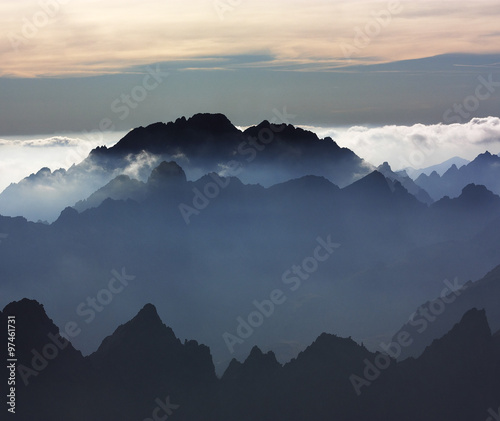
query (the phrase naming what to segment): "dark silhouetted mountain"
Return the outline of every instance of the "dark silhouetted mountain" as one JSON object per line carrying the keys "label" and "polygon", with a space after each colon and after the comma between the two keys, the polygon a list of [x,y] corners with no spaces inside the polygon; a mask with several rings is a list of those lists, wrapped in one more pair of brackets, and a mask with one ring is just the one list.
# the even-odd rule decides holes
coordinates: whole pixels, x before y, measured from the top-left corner
{"label": "dark silhouetted mountain", "polygon": [[164,325],[158,315],[155,307],[148,303],[131,321],[121,326],[109,337],[105,338],[98,350],[88,358],[90,369],[95,374],[95,382],[100,385],[101,392],[97,395],[103,410],[95,415],[101,419],[110,419],[117,416],[121,419],[140,419],[148,416],[153,412],[155,397],[164,400],[168,395],[173,404],[179,405],[175,415],[180,419],[216,419],[216,393],[215,386],[216,378],[212,359],[208,348],[193,341],[187,341],[183,344],[176,337],[172,330]]}
{"label": "dark silhouetted mountain", "polygon": [[186,176],[183,170],[177,163],[173,162],[167,162],[163,161],[159,166],[154,169],[148,179],[148,183],[159,184],[163,185],[165,183],[184,183],[187,181]]}
{"label": "dark silhouetted mountain", "polygon": [[445,196],[453,198],[458,196],[464,187],[470,184],[474,184],[483,185],[495,194],[500,194],[500,157],[486,152],[479,155],[471,162],[459,168],[454,164],[440,177],[435,171],[429,175],[421,174],[414,182],[427,191],[434,200],[438,200]]}
{"label": "dark silhouetted mountain", "polygon": [[[195,341],[187,341],[183,344],[175,337],[174,333],[161,322],[154,306],[148,304],[129,322],[119,327],[112,336],[106,338],[95,353],[85,358],[67,341],[50,335],[58,335],[58,330],[47,317],[41,305],[25,299],[19,302],[8,304],[2,314],[2,325],[7,326],[7,315],[16,315],[16,344],[18,361],[17,382],[17,409],[15,419],[24,420],[105,420],[114,419],[129,420],[144,419],[158,413],[157,407],[175,410],[176,418],[183,420],[209,419],[217,420],[218,403],[217,382],[209,349]],[[28,385],[23,384],[21,373],[28,373]]]}
{"label": "dark silhouetted mountain", "polygon": [[[432,421],[445,419],[482,421],[489,408],[494,408],[500,392],[500,354],[487,322],[484,310],[471,309],[441,338],[433,342],[419,358],[397,363],[387,355],[370,352],[353,340],[323,333],[295,359],[283,366],[278,363],[272,351],[264,354],[255,346],[243,363],[233,360],[220,380],[215,375],[209,349],[193,341],[180,342],[171,329],[163,324],[154,306],[148,303],[133,319],[117,328],[91,356],[83,357],[66,341],[64,350],[51,358],[46,368],[40,370],[28,386],[20,385],[16,387],[18,395],[16,419],[23,421],[48,419],[74,421],[119,419],[123,421],[164,417],[182,420],[251,420],[302,419],[351,421],[369,419],[392,421],[425,419]],[[5,327],[8,315],[15,315],[19,364],[28,363],[35,349],[47,354],[46,337],[57,330],[40,304],[26,299],[8,305],[0,315]]]}
{"label": "dark silhouetted mountain", "polygon": [[[124,268],[138,278],[110,303],[113,309],[99,313],[99,320],[75,339],[75,345],[87,353],[93,351],[119,320],[131,318],[130,309],[162,297],[157,309],[181,337],[195,338],[211,347],[218,373],[235,357],[247,355],[254,345],[275,351],[278,361],[289,360],[291,348],[283,345],[293,343],[294,352],[302,350],[322,332],[335,332],[374,345],[377,336],[397,331],[416,307],[438,295],[443,288],[443,279],[459,276],[462,284],[469,279],[478,279],[498,263],[500,220],[498,216],[498,198],[479,186],[468,186],[462,197],[427,206],[421,203],[398,182],[389,182],[380,172],[374,172],[342,190],[322,176],[306,176],[267,188],[242,183],[238,178],[207,174],[195,181],[188,181],[181,167],[173,161],[159,164],[133,198],[122,200],[106,199],[98,206],[80,213],[68,207],[51,226],[31,223],[22,218],[0,217],[0,232],[9,236],[0,243],[0,273],[2,277],[2,299],[12,301],[28,290],[33,298],[46,301],[54,310],[57,320],[73,320],[78,305],[105,288],[113,270],[120,271]],[[286,295],[286,304],[276,307],[274,317],[257,329],[252,338],[236,345],[232,355],[221,338],[225,331],[235,334],[237,316],[246,317],[253,309],[252,300],[264,300],[274,288],[281,288]],[[304,265],[313,264],[311,273],[297,272]],[[322,260],[312,261],[315,251]]]}
{"label": "dark silhouetted mountain", "polygon": [[[17,372],[15,386],[17,399],[16,412],[12,419],[27,420],[58,419],[62,414],[69,419],[80,420],[81,407],[90,404],[92,397],[84,394],[81,386],[84,381],[84,359],[80,352],[75,350],[70,342],[60,336],[59,330],[47,316],[43,306],[35,301],[26,299],[8,304],[0,315],[3,335],[7,339],[7,320],[9,316],[15,316],[15,337],[14,341]],[[7,379],[0,387],[3,396],[7,396]],[[6,355],[7,346],[2,354]]]}
{"label": "dark silhouetted mountain", "polygon": [[184,117],[178,119],[174,122],[152,124],[146,127],[139,127],[130,132],[114,146],[107,151],[107,156],[110,153],[124,157],[130,154],[138,154],[143,151],[158,155],[166,155],[173,156],[180,153],[193,158],[199,158],[205,155],[218,153],[221,159],[227,158],[229,153],[236,147],[241,139],[241,133],[223,114],[196,114],[188,120]]}
{"label": "dark silhouetted mountain", "polygon": [[493,331],[500,329],[500,308],[498,304],[498,297],[500,293],[500,266],[498,266],[481,279],[475,282],[468,282],[464,286],[452,279],[449,285],[463,286],[453,293],[448,286],[443,284],[443,294],[435,299],[424,304],[417,309],[412,320],[404,325],[401,330],[410,333],[414,341],[411,345],[402,349],[400,359],[419,356],[425,348],[435,339],[439,338],[453,326],[467,309],[473,307],[485,309],[488,319]]}
{"label": "dark silhouetted mountain", "polygon": [[404,209],[408,211],[422,211],[427,207],[404,188],[399,181],[395,180],[394,182],[388,179],[379,171],[373,171],[373,172],[343,189],[342,189],[345,199],[355,211],[361,210],[363,205],[369,205],[371,209],[371,216],[376,217],[381,216],[379,212],[384,212],[391,208],[391,212],[398,212]]}
{"label": "dark silhouetted mountain", "polygon": [[493,335],[493,339],[496,345],[498,352],[500,352],[500,331],[497,332],[497,333]]}
{"label": "dark silhouetted mountain", "polygon": [[[425,412],[425,420],[441,420],[445,419],[464,420],[483,420],[487,418],[487,409],[495,406],[499,395],[499,354],[495,348],[484,310],[471,309],[464,314],[456,325],[440,339],[433,342],[417,360],[409,359],[398,365],[398,377],[404,379],[398,387],[398,396],[391,395],[383,404],[388,405],[392,402],[397,402],[399,419],[420,420]],[[431,402],[423,408],[420,402]]]}
{"label": "dark silhouetted mountain", "polygon": [[[485,187],[481,185],[469,184],[463,188],[462,192],[459,197],[451,199],[449,197],[445,197],[434,203],[430,208],[429,212],[430,214],[429,221],[434,221],[434,225],[433,230],[437,233],[442,233],[443,237],[453,239],[458,238],[471,237],[477,234],[485,225],[485,223],[489,223],[499,216],[500,208],[500,197],[494,194]],[[465,225],[461,224],[464,217],[469,218],[469,223]]]}
{"label": "dark silhouetted mountain", "polygon": [[372,167],[348,149],[341,148],[330,138],[320,139],[313,133],[288,125],[275,125],[266,121],[240,132],[223,114],[197,114],[189,118],[179,118],[174,122],[154,124],[132,130],[113,147],[99,147],[93,150],[86,159],[68,169],[51,172],[45,168],[16,184],[11,184],[0,196],[0,213],[9,216],[24,216],[32,220],[42,219],[52,222],[63,209],[87,198],[86,202],[77,204],[79,210],[94,206],[108,193],[110,198],[121,199],[126,195],[132,199],[139,184],[120,179],[109,185],[110,181],[123,174],[139,181],[146,182],[152,170],[162,161],[174,161],[183,167],[189,180],[195,180],[208,173],[214,172],[226,176],[237,175],[245,183],[257,183],[268,186],[306,175],[324,176],[337,185],[344,186],[368,173]]}

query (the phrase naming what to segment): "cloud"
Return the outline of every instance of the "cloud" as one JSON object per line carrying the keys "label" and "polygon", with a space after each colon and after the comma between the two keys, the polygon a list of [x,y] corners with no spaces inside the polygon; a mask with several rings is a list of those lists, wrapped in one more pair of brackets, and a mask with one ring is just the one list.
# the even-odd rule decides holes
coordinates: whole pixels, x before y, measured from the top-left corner
{"label": "cloud", "polygon": [[47,147],[72,147],[79,146],[83,141],[82,139],[65,137],[58,136],[54,136],[54,137],[34,139],[27,139],[23,140],[15,139],[14,140],[0,139],[0,146],[11,146],[32,147],[36,148]]}
{"label": "cloud", "polygon": [[466,123],[442,124],[429,125],[417,124],[409,126],[399,125],[389,125],[378,127],[355,126],[347,128],[329,128],[305,127],[315,132],[321,137],[330,136],[342,147],[347,147],[372,164],[377,166],[386,161],[396,170],[408,167],[421,168],[441,163],[452,157],[457,156],[471,160],[488,149],[492,153],[500,153],[500,117],[475,118]]}
{"label": "cloud", "polygon": [[148,177],[153,169],[158,166],[162,159],[161,155],[157,155],[144,151],[136,155],[132,154],[126,157],[127,165],[125,168],[121,168],[116,171],[114,175],[115,176],[122,174],[128,175],[130,177],[139,180],[145,181]]}
{"label": "cloud", "polygon": [[31,173],[36,173],[43,167],[47,167],[54,171],[60,168],[68,169],[71,165],[76,164],[84,160],[92,149],[101,145],[111,146],[124,136],[126,132],[103,132],[100,137],[90,138],[81,134],[59,135],[48,137],[36,136],[0,138],[0,192],[4,190],[9,184],[18,182]]}
{"label": "cloud", "polygon": [[[352,58],[359,63],[383,62],[424,57],[453,52],[497,53],[500,37],[497,26],[500,10],[496,2],[485,0],[464,3],[425,1],[400,1],[400,11],[378,28],[376,18],[383,15],[391,2],[324,0],[276,0],[272,2],[260,0],[238,2],[220,1],[227,6],[224,13],[218,13],[214,1],[194,0],[189,2],[148,0],[142,2],[110,0],[106,1],[86,0],[59,1],[45,2],[59,5],[49,12],[41,6],[46,3],[20,0],[15,2],[0,2],[0,24],[5,34],[0,40],[1,65],[0,74],[19,77],[104,74],[121,72],[131,67],[157,62],[174,61],[211,56],[220,57],[237,54],[245,55],[266,52],[276,60],[273,64],[292,63],[306,67],[329,62],[335,67],[344,66],[338,59],[345,59],[341,45],[354,44],[358,28],[368,34],[369,42]],[[490,42],[479,42],[486,36]]]}

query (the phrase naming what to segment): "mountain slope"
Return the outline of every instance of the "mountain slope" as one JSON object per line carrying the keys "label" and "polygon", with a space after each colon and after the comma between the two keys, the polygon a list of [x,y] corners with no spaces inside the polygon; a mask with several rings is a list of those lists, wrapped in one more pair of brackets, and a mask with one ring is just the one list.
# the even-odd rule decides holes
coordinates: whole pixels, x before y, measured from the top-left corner
{"label": "mountain slope", "polygon": [[[111,303],[112,309],[96,313],[100,320],[74,340],[85,352],[95,349],[117,322],[132,318],[131,309],[162,296],[158,311],[182,337],[194,337],[211,346],[219,373],[234,356],[241,357],[257,345],[264,349],[283,350],[276,354],[279,361],[284,361],[291,347],[295,355],[322,332],[335,332],[366,341],[396,331],[419,304],[439,295],[443,280],[460,276],[461,283],[479,278],[498,263],[499,227],[495,224],[499,209],[498,198],[479,186],[470,186],[463,197],[427,207],[410,194],[398,183],[391,185],[381,173],[374,172],[342,190],[323,177],[307,176],[267,188],[257,185],[246,185],[236,178],[209,174],[195,181],[188,181],[183,169],[173,161],[161,163],[139,190],[143,200],[105,200],[97,207],[81,212],[68,207],[52,225],[34,224],[20,218],[0,217],[0,232],[9,234],[0,244],[0,266],[3,300],[14,300],[28,290],[33,298],[45,301],[59,320],[75,319],[75,309],[83,302],[83,310],[91,311],[85,297],[94,297],[121,271],[136,276]],[[282,290],[287,299],[250,339],[237,344],[231,354],[222,338],[223,332],[235,333],[238,317],[244,318],[254,310],[253,301],[262,302],[275,289]]]}
{"label": "mountain slope", "polygon": [[53,172],[45,168],[16,184],[12,184],[0,194],[0,214],[10,216],[23,216],[31,220],[54,221],[63,209],[88,197],[88,202],[76,205],[81,210],[93,206],[106,197],[123,198],[124,194],[133,195],[138,185],[132,186],[132,182],[126,182],[128,191],[117,191],[125,187],[124,179],[115,180],[111,185],[106,185],[117,176],[125,175],[142,182],[146,181],[151,171],[163,161],[175,161],[184,168],[189,179],[193,181],[212,171],[228,177],[237,175],[244,183],[258,183],[267,186],[307,175],[323,176],[336,184],[343,186],[368,173],[371,167],[348,149],[339,147],[331,138],[320,139],[313,133],[288,125],[275,125],[266,121],[240,132],[223,114],[196,114],[188,119],[184,117],[168,123],[157,123],[134,129],[112,147],[99,147],[93,150],[85,160],[66,170],[62,169]]}
{"label": "mountain slope", "polygon": [[[255,346],[243,363],[233,360],[221,379],[215,377],[209,349],[193,341],[180,342],[170,328],[163,324],[152,304],[146,304],[130,321],[118,327],[91,356],[83,357],[68,342],[58,355],[51,356],[47,367],[39,370],[32,384],[15,386],[19,397],[16,418],[22,421],[45,419],[64,419],[68,421],[119,419],[125,421],[140,419],[171,418],[182,420],[273,420],[278,419],[303,420],[306,416],[319,421],[336,419],[341,421],[371,419],[394,421],[404,419],[411,421],[452,419],[462,421],[483,421],[489,408],[494,408],[500,392],[500,354],[492,336],[483,310],[469,309],[447,333],[427,348],[421,357],[397,363],[386,355],[371,352],[351,339],[323,333],[296,358],[283,366],[277,362],[273,353],[263,353]],[[48,354],[45,338],[57,330],[39,303],[27,299],[9,304],[0,315],[3,323],[7,316],[15,316],[19,326],[17,342],[19,364],[32,364],[31,353],[42,348],[41,355]]]}
{"label": "mountain slope", "polygon": [[[473,307],[485,309],[488,319],[493,331],[500,329],[500,312],[498,304],[498,299],[500,292],[500,266],[498,266],[476,282],[470,282],[453,292],[448,287],[441,296],[432,301],[425,303],[416,310],[415,316],[399,330],[409,332],[414,340],[411,346],[402,348],[400,359],[419,356],[428,345],[435,339],[440,337],[452,327],[466,310]],[[457,284],[453,280],[450,285]]]}
{"label": "mountain slope", "polygon": [[427,191],[434,200],[438,200],[445,196],[453,197],[457,197],[463,188],[469,184],[474,184],[483,185],[496,194],[500,194],[500,157],[497,155],[493,155],[488,152],[479,155],[471,162],[459,168],[454,164],[440,177],[435,171],[429,175],[421,174],[414,182]]}

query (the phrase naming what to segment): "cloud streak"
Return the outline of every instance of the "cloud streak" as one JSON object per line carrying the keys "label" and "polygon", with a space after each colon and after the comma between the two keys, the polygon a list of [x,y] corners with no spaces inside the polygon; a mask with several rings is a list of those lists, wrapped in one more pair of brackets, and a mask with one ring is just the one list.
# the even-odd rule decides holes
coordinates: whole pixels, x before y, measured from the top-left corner
{"label": "cloud streak", "polygon": [[[41,6],[50,2],[35,3],[29,0],[22,0],[15,2],[1,2],[0,7],[0,25],[4,34],[0,39],[1,64],[0,75],[21,77],[48,76],[90,75],[122,72],[126,69],[151,63],[264,52],[275,58],[274,65],[295,63],[298,67],[329,64],[336,68],[345,66],[341,45],[352,42],[358,28],[363,29],[389,3],[369,1],[288,1],[283,0],[242,2],[220,19],[212,1],[195,0],[188,2],[147,0],[143,2],[108,0],[92,0],[52,1],[60,6],[52,9]],[[462,2],[458,8],[456,2],[448,1],[440,2],[423,0],[418,2],[401,1],[401,11],[355,59],[355,63],[383,62],[424,57],[453,52],[495,53],[499,51],[500,34],[497,29],[500,7],[493,1]],[[489,43],[478,42],[488,37]]]}
{"label": "cloud streak", "polygon": [[0,146],[10,146],[33,147],[37,148],[44,147],[71,147],[78,146],[82,143],[81,139],[58,136],[48,137],[50,138],[28,139],[24,140],[14,139],[15,140],[0,139]]}
{"label": "cloud streak", "polygon": [[18,182],[33,173],[37,173],[42,167],[47,167],[54,171],[60,168],[67,169],[72,165],[80,162],[85,159],[93,148],[104,145],[111,146],[124,136],[125,132],[106,132],[101,139],[90,139],[80,134],[68,135],[59,135],[47,137],[37,136],[17,138],[0,138],[0,192],[4,190],[9,184]]}

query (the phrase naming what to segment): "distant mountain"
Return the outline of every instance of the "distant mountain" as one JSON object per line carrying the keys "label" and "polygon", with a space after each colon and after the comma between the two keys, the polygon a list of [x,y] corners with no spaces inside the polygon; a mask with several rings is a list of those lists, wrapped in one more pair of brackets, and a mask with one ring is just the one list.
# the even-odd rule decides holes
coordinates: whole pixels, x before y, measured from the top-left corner
{"label": "distant mountain", "polygon": [[339,147],[331,138],[319,139],[314,133],[285,124],[277,125],[266,121],[240,132],[223,114],[197,114],[189,118],[183,117],[167,124],[157,123],[132,130],[113,147],[99,147],[93,150],[85,160],[66,170],[51,171],[45,168],[16,184],[12,184],[0,194],[0,214],[10,216],[23,216],[31,220],[40,220],[54,221],[63,209],[78,202],[77,209],[82,210],[96,205],[109,190],[113,188],[113,194],[107,197],[120,199],[126,193],[130,197],[139,185],[122,178],[116,181],[109,187],[109,182],[118,176],[124,175],[136,180],[145,182],[152,170],[163,161],[174,161],[183,167],[189,180],[195,180],[210,172],[214,172],[224,176],[237,176],[245,183],[257,183],[267,186],[307,175],[323,176],[338,185],[344,186],[370,172],[372,167],[348,149]]}
{"label": "distant mountain", "polygon": [[144,199],[144,183],[140,181],[133,179],[126,175],[120,175],[112,180],[106,185],[95,192],[86,199],[78,202],[75,204],[74,208],[80,212],[90,208],[99,206],[103,201],[109,198],[115,200],[134,199],[132,200],[140,201]]}
{"label": "distant mountain", "polygon": [[440,177],[453,165],[459,168],[470,163],[470,161],[460,157],[456,156],[449,159],[439,164],[434,165],[424,168],[419,169],[415,169],[410,167],[405,169],[406,173],[414,180],[418,178],[422,173],[428,176],[435,171]]}
{"label": "distant mountain", "polygon": [[408,332],[414,340],[411,346],[402,348],[400,359],[411,357],[418,357],[435,339],[439,338],[451,328],[458,321],[465,310],[472,307],[484,308],[492,329],[496,331],[500,329],[500,306],[498,306],[498,299],[500,292],[500,266],[498,266],[481,279],[475,282],[470,282],[462,286],[459,282],[456,291],[451,291],[449,285],[458,284],[452,279],[448,285],[443,285],[443,294],[430,301],[425,303],[416,309],[414,317],[405,324],[393,339],[397,338],[401,331]]}
{"label": "distant mountain", "polygon": [[[136,277],[110,304],[112,309],[95,313],[99,320],[75,339],[75,344],[86,352],[92,351],[117,323],[132,318],[131,311],[140,303],[154,301],[159,296],[158,311],[182,337],[195,338],[211,347],[219,374],[234,356],[241,358],[257,345],[263,349],[275,351],[278,362],[294,356],[322,332],[334,332],[372,343],[378,335],[392,334],[407,320],[408,314],[421,303],[438,295],[445,278],[478,279],[498,264],[499,228],[496,223],[500,209],[499,198],[480,186],[469,186],[460,198],[440,201],[430,206],[421,203],[398,182],[390,182],[378,170],[341,189],[322,176],[306,176],[269,187],[244,184],[236,177],[221,177],[212,172],[191,182],[177,162],[161,162],[135,191],[127,188],[128,179],[122,178],[108,186],[110,196],[116,184],[120,200],[108,199],[80,213],[72,208],[66,208],[52,225],[30,223],[22,218],[0,217],[0,232],[9,235],[0,242],[0,269],[3,301],[13,301],[28,290],[32,298],[45,301],[58,320],[86,319],[74,309],[90,310],[85,300],[96,296],[122,269]],[[234,335],[239,322],[254,311],[255,303],[267,299],[273,289],[280,289],[286,296],[285,304],[275,307],[273,316],[259,327],[251,337],[229,349],[222,336],[225,331]]]}
{"label": "distant mountain", "polygon": [[438,200],[445,196],[453,197],[457,197],[465,186],[472,183],[485,186],[495,194],[500,194],[500,157],[497,155],[493,155],[488,152],[479,155],[471,162],[459,168],[454,164],[441,176],[435,171],[429,175],[421,174],[414,182],[428,192],[434,200]]}
{"label": "distant mountain", "polygon": [[[370,352],[353,340],[323,333],[295,359],[282,366],[271,352],[264,354],[255,346],[243,363],[233,360],[220,380],[215,376],[209,348],[194,341],[180,342],[171,329],[163,324],[152,304],[145,305],[133,319],[117,328],[90,357],[82,357],[69,342],[60,337],[57,328],[47,316],[42,306],[35,301],[25,299],[9,304],[0,314],[1,325],[6,326],[8,316],[15,316],[17,347],[16,419],[23,421],[43,419],[75,421],[119,419],[123,421],[163,417],[184,420],[273,420],[278,419],[303,420],[305,416],[318,421],[335,419],[340,420],[383,419],[389,421],[405,419],[411,421],[421,420],[423,411],[428,421],[448,419],[463,421],[482,420],[491,408],[495,408],[500,391],[500,356],[483,310],[471,309],[440,339],[433,342],[418,359],[410,359],[398,364],[388,355]],[[6,396],[9,392],[4,381],[0,389]]]}
{"label": "distant mountain", "polygon": [[[500,212],[500,197],[488,190],[485,186],[481,185],[469,184],[463,188],[460,196],[452,199],[444,197],[430,206],[428,219],[429,223],[434,224],[433,231],[437,234],[442,233],[443,238],[447,238],[452,239],[468,237],[470,238],[480,232],[484,226],[483,221],[494,221],[498,216]],[[467,225],[460,224],[464,217],[470,218]]]}
{"label": "distant mountain", "polygon": [[376,169],[385,176],[385,177],[393,182],[399,182],[408,192],[416,197],[421,203],[431,204],[433,200],[426,191],[414,183],[414,182],[408,175],[405,171],[393,172],[388,163],[386,161]]}

